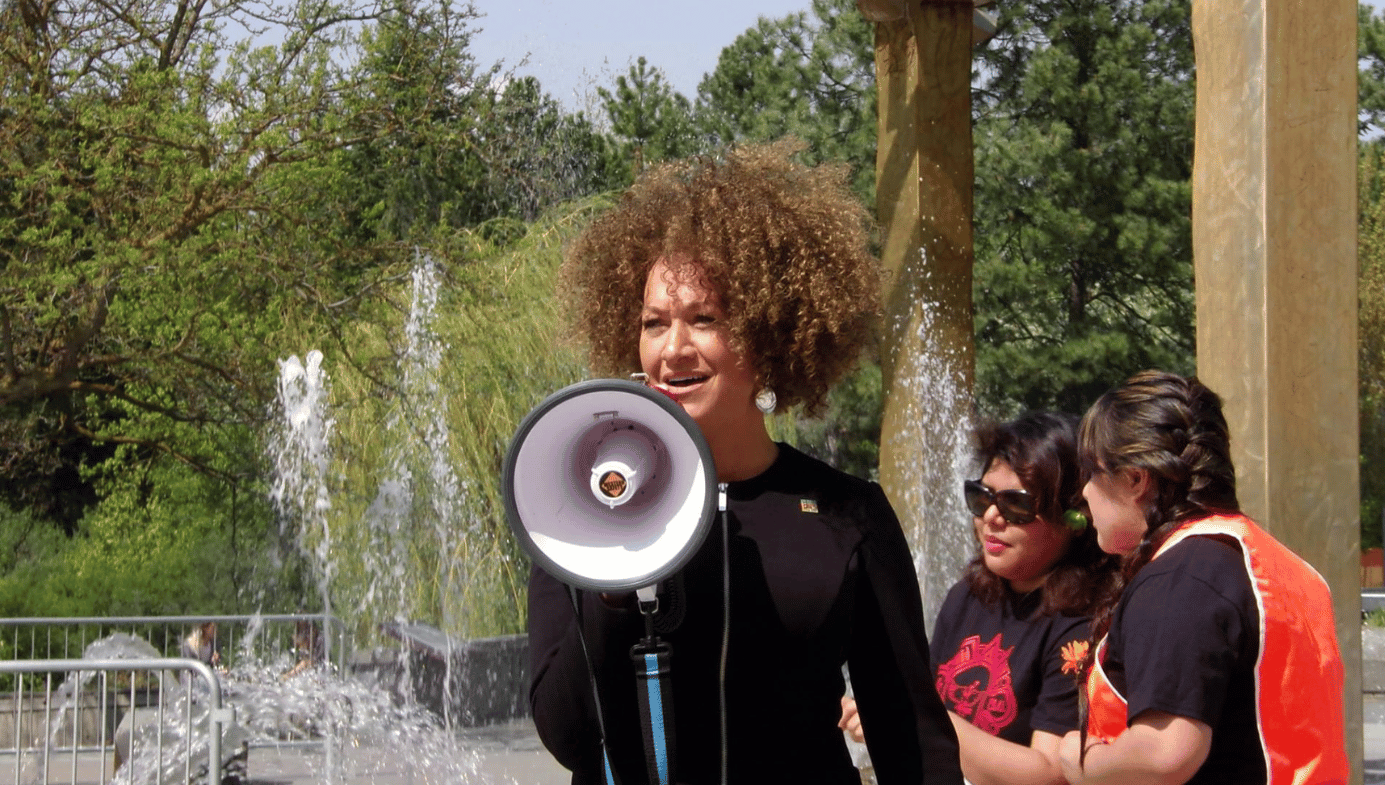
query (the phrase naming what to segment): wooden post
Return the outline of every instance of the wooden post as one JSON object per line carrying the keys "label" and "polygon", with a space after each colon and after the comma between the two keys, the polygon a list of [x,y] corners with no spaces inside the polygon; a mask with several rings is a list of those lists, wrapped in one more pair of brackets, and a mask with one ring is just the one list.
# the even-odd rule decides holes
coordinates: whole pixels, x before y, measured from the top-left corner
{"label": "wooden post", "polygon": [[884,235],[882,260],[888,272],[882,357],[884,398],[879,479],[893,503],[914,548],[929,624],[946,589],[954,582],[971,550],[971,537],[961,503],[959,465],[968,463],[973,369],[972,242],[973,153],[970,120],[970,84],[973,26],[973,0],[927,0],[904,7],[902,18],[876,23],[876,61],[879,96],[877,208]]}
{"label": "wooden post", "polygon": [[1332,587],[1338,636],[1346,668],[1347,745],[1355,783],[1361,782],[1362,740],[1356,290],[1356,1],[1349,0],[1193,0],[1193,27],[1198,74],[1193,209],[1199,377],[1223,397],[1231,432],[1240,501],[1246,512],[1317,568]]}

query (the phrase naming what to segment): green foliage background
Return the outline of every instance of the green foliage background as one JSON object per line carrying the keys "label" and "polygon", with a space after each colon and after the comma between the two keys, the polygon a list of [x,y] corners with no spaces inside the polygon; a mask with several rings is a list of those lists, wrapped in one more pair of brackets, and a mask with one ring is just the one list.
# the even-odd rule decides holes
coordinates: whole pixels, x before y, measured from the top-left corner
{"label": "green foliage background", "polygon": [[[850,0],[806,0],[803,12],[762,20],[733,40],[690,98],[675,92],[654,62],[641,58],[599,92],[601,117],[565,110],[532,77],[516,78],[470,56],[476,8],[442,2],[320,3],[143,6],[123,18],[91,0],[67,0],[90,17],[57,15],[53,4],[17,0],[0,8],[0,482],[0,616],[184,614],[334,609],[369,637],[377,620],[408,619],[475,636],[523,630],[526,563],[507,530],[498,493],[503,453],[520,418],[550,392],[587,376],[581,348],[565,334],[553,287],[564,244],[645,167],[664,158],[714,152],[726,144],[794,135],[808,141],[808,160],[848,162],[860,198],[873,203],[876,142],[873,31]],[[1194,370],[1190,204],[1194,83],[1188,0],[1035,0],[1001,5],[997,37],[978,50],[974,77],[977,405],[983,415],[1005,417],[1027,407],[1081,411],[1100,392],[1141,367]],[[1385,482],[1385,198],[1380,131],[1385,115],[1385,20],[1361,5],[1360,392],[1363,546],[1379,544]],[[278,359],[323,351],[334,427],[328,563],[308,557],[317,542],[270,509],[266,447]],[[436,263],[443,283],[432,331],[446,348],[438,375],[461,503],[453,519],[440,520],[422,453],[399,454],[398,445],[426,443],[419,390],[401,382],[411,272],[420,258]],[[880,423],[880,369],[869,363],[833,392],[823,418],[775,415],[772,433],[861,476],[875,473]],[[369,511],[397,459],[409,468],[415,499],[404,526],[384,538]],[[284,32],[269,46],[227,33],[253,17]]]}

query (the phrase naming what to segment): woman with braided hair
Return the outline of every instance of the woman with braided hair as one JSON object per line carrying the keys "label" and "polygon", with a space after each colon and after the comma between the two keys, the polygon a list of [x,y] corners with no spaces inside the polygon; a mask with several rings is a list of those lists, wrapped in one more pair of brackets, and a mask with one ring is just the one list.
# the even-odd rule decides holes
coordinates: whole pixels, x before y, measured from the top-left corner
{"label": "woman with braided hair", "polygon": [[1087,683],[1087,719],[1084,729],[1067,734],[1059,750],[1064,773],[1070,783],[1345,783],[1349,775],[1344,739],[1343,668],[1336,640],[1329,589],[1317,571],[1239,512],[1227,426],[1218,396],[1194,378],[1146,370],[1100,398],[1081,421],[1078,446],[1087,482],[1083,490],[1102,549],[1122,556],[1126,584],[1119,597],[1096,612]]}

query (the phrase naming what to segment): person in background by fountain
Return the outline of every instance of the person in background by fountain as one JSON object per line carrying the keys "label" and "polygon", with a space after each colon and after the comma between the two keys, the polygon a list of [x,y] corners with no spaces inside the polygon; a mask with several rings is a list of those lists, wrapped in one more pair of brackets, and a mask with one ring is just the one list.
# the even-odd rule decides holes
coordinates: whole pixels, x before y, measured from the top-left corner
{"label": "person in background by fountain", "polygon": [[[730,567],[725,566],[721,515],[700,549],[671,582],[682,623],[660,635],[671,644],[676,767],[669,781],[696,785],[721,781],[721,765],[732,783],[790,782],[859,785],[860,775],[834,722],[844,686],[842,664],[849,663],[862,713],[884,730],[868,742],[879,783],[961,783],[955,732],[928,676],[928,650],[917,578],[901,527],[880,486],[833,469],[768,435],[766,412],[798,404],[813,412],[867,344],[878,307],[880,267],[869,251],[869,216],[849,192],[843,166],[806,167],[792,160],[800,144],[732,148],[722,156],[659,165],[645,172],[612,210],[597,219],[569,248],[561,275],[596,370],[623,374],[637,371],[683,406],[707,438],[718,480],[726,484]],[[535,568],[529,586],[531,705],[538,735],[576,783],[604,783],[601,742],[592,688],[567,587]],[[617,781],[631,785],[648,780],[630,651],[644,631],[632,598],[580,593],[581,620],[599,691],[611,764]],[[723,604],[731,608],[723,679]]]}
{"label": "person in background by fountain", "polygon": [[1065,735],[1059,757],[1071,783],[1346,783],[1350,773],[1345,748],[1342,663],[1336,640],[1330,591],[1318,572],[1239,511],[1227,426],[1219,397],[1195,378],[1146,370],[1099,398],[1080,425],[1080,454],[1086,483],[1083,490],[1102,549],[1122,556],[1126,585],[1119,598],[1102,606],[1095,618],[1087,691],[1088,715],[1085,729]]}
{"label": "person in background by fountain", "polygon": [[[964,774],[974,785],[1011,785],[1064,782],[1057,755],[1061,739],[1079,725],[1077,677],[1090,633],[1090,615],[1097,602],[1119,590],[1115,559],[1101,551],[1094,531],[1080,512],[1080,472],[1077,457],[1075,415],[1039,411],[977,429],[978,457],[982,478],[965,482],[962,488],[980,548],[941,606],[931,642],[936,687],[958,733]],[[839,725],[858,741],[863,740],[862,724],[853,699],[846,696]]]}
{"label": "person in background by fountain", "polygon": [[295,625],[292,641],[292,652],[296,659],[295,664],[280,676],[281,681],[289,679],[325,662],[325,642],[320,626],[316,621],[305,619],[295,620]]}
{"label": "person in background by fountain", "polygon": [[194,627],[192,631],[180,644],[180,657],[196,659],[214,668],[220,666],[221,660],[217,638],[217,624],[211,620]]}

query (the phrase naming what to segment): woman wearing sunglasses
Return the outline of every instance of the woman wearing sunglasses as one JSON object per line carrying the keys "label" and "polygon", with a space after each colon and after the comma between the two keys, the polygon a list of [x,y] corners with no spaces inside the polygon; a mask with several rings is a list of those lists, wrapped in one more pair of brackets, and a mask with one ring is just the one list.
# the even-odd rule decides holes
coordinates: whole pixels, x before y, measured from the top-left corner
{"label": "woman wearing sunglasses", "polygon": [[[1085,518],[1073,507],[1079,500],[1080,483],[1076,449],[1076,417],[1042,411],[978,430],[980,479],[966,481],[962,487],[980,549],[942,604],[932,636],[931,654],[935,685],[957,730],[964,774],[973,785],[1063,782],[1057,750],[1064,734],[1078,727],[1077,672],[1089,635],[1089,615],[1097,600],[1117,590],[1114,560],[1101,551]],[[859,741],[864,737],[850,697],[845,700],[841,726]]]}
{"label": "woman wearing sunglasses", "polygon": [[1343,677],[1328,586],[1313,568],[1239,512],[1227,425],[1219,397],[1196,379],[1147,370],[1102,396],[1085,416],[1080,429],[1080,451],[1086,483],[1083,490],[1102,549],[1124,556],[1125,589],[1096,613],[1087,691],[1089,712],[1084,733],[1068,733],[1059,751],[1065,774],[1072,783],[1345,783],[1349,776],[1344,734]]}

